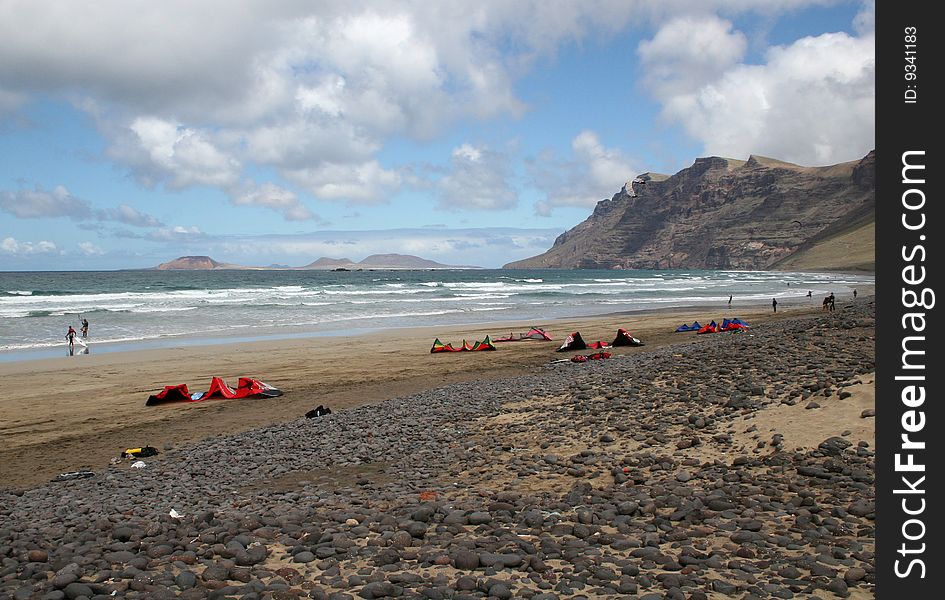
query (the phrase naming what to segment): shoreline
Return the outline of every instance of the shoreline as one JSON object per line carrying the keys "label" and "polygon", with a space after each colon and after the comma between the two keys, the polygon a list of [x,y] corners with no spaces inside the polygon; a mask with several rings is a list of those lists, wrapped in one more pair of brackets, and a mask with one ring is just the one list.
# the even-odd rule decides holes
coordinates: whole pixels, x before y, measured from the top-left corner
{"label": "shoreline", "polygon": [[[410,395],[453,383],[473,381],[485,382],[503,377],[532,373],[553,361],[574,353],[554,353],[565,335],[579,329],[586,341],[612,341],[617,328],[624,327],[647,344],[642,348],[615,348],[614,356],[647,352],[672,344],[696,342],[711,337],[673,331],[680,323],[724,318],[726,309],[671,310],[627,315],[622,314],[537,322],[503,322],[470,326],[408,328],[345,338],[320,338],[172,348],[0,363],[0,381],[15,381],[19,394],[0,399],[0,487],[36,485],[61,473],[84,468],[101,468],[126,448],[143,446],[168,447],[296,419],[319,404],[338,410]],[[240,376],[254,377],[285,391],[285,396],[267,400],[223,400],[145,407],[146,398],[166,386],[186,383],[191,391],[205,390],[214,375],[233,383]],[[544,326],[555,341],[498,343],[498,351],[432,355],[428,352],[435,337],[458,345],[464,337],[469,341],[525,329],[532,325]],[[821,313],[819,308],[797,305],[772,314],[770,310],[733,308],[726,316],[743,318],[754,326],[783,319]]]}
{"label": "shoreline", "polygon": [[[19,350],[0,351],[0,365],[62,358],[77,359],[93,355],[132,352],[147,350],[168,350],[183,347],[204,347],[261,342],[273,342],[364,335],[375,332],[394,332],[425,328],[439,328],[446,329],[494,326],[500,330],[505,326],[527,326],[543,321],[582,320],[622,316],[634,317],[638,315],[663,314],[668,312],[708,310],[758,310],[770,306],[767,300],[753,299],[740,301],[730,309],[724,298],[717,301],[693,304],[658,307],[648,306],[635,309],[557,317],[553,319],[519,319],[475,321],[417,326],[387,326],[361,327],[315,330],[308,327],[283,327],[263,333],[252,333],[244,331],[214,335],[199,334],[187,335],[174,335],[130,341],[109,341],[97,342],[93,339],[88,340],[91,352],[87,354],[78,352],[76,357],[62,356],[67,352],[61,343],[52,346]],[[782,310],[802,305],[816,307],[814,301],[807,302],[806,296],[800,295],[796,301],[789,297],[778,296]],[[862,286],[862,297],[873,295],[874,284]]]}

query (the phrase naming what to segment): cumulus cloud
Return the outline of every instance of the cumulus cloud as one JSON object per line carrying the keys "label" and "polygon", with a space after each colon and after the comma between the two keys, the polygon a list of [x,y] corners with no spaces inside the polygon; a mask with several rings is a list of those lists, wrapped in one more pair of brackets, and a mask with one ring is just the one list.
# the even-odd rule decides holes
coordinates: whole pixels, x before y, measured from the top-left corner
{"label": "cumulus cloud", "polygon": [[76,221],[85,221],[78,226],[87,230],[96,230],[100,228],[98,224],[87,222],[93,220],[118,222],[138,227],[159,227],[163,224],[154,216],[141,212],[126,204],[120,204],[117,208],[93,209],[90,202],[72,195],[64,186],[58,186],[49,192],[38,186],[34,190],[0,191],[0,209],[19,218],[28,218],[32,219],[66,217]]}
{"label": "cumulus cloud", "polygon": [[619,191],[625,182],[641,171],[630,158],[617,149],[604,147],[595,131],[586,130],[573,137],[571,145],[572,153],[570,159],[561,159],[546,152],[529,163],[529,171],[534,184],[546,197],[535,204],[535,213],[539,216],[549,216],[555,208],[563,206],[592,207],[603,198],[609,198]]}
{"label": "cumulus cloud", "polygon": [[66,217],[76,220],[84,220],[92,217],[92,210],[89,202],[75,197],[63,186],[57,186],[51,191],[45,190],[40,187],[30,190],[6,191],[0,192],[0,209],[19,218],[45,218]]}
{"label": "cumulus cloud", "polygon": [[646,84],[655,89],[659,95],[674,95],[698,88],[717,79],[744,56],[747,46],[747,39],[741,32],[733,31],[731,22],[709,15],[698,17],[688,16],[678,17],[663,25],[652,39],[641,42],[638,49],[643,64],[647,69]]}
{"label": "cumulus cloud", "polygon": [[[14,1],[0,24],[0,55],[18,58],[0,63],[0,78],[10,105],[31,94],[60,94],[94,116],[107,140],[109,158],[128,167],[143,184],[178,189],[191,186],[216,186],[238,200],[247,197],[234,191],[246,177],[245,169],[252,163],[273,167],[282,177],[301,184],[318,198],[377,203],[400,177],[378,165],[376,153],[392,135],[428,139],[456,120],[521,115],[527,106],[514,94],[514,80],[537,55],[552,55],[563,40],[580,40],[591,31],[615,33],[635,14],[633,3],[596,0],[581,3],[559,2],[552,9],[537,0],[521,3],[448,1],[433,3],[415,0],[394,4],[341,0],[313,4],[249,2],[232,11],[219,11],[211,4],[169,0],[158,7],[148,2],[104,1],[89,8],[54,0],[52,8]],[[297,218],[299,211],[283,211],[287,218]]]}
{"label": "cumulus cloud", "polygon": [[12,237],[5,237],[0,244],[0,251],[10,255],[22,255],[45,254],[55,253],[59,250],[54,242],[44,240],[37,242],[19,241]]}
{"label": "cumulus cloud", "polygon": [[501,153],[495,152],[483,146],[463,144],[452,151],[449,172],[442,176],[436,183],[439,207],[450,210],[474,209],[479,210],[499,210],[511,208],[517,204],[518,196],[510,182],[512,176],[509,158]]}
{"label": "cumulus cloud", "polygon": [[[647,80],[650,88],[663,105],[662,115],[670,121],[680,123],[689,135],[703,143],[706,154],[742,158],[756,153],[808,165],[824,165],[858,158],[875,146],[875,39],[867,23],[871,19],[868,7],[858,17],[858,28],[866,32],[858,37],[838,32],[803,38],[789,45],[770,47],[766,53],[764,65],[739,63],[743,39],[739,33],[729,31],[730,24],[717,19],[714,28],[722,32],[719,43],[722,50],[704,49],[705,54],[718,58],[721,69],[708,66],[703,56],[685,50],[673,52],[671,41],[695,35],[693,24],[683,19],[668,22],[651,41],[640,43],[639,51],[652,78]],[[706,76],[690,75],[705,70]]]}
{"label": "cumulus cloud", "polygon": [[865,0],[859,13],[855,16],[853,24],[856,31],[861,35],[873,34],[875,31],[875,0]]}
{"label": "cumulus cloud", "polygon": [[386,202],[389,196],[396,193],[401,183],[401,177],[396,171],[384,169],[376,159],[362,163],[352,164],[324,163],[316,167],[286,170],[284,174],[288,179],[305,188],[317,198],[329,200],[346,200],[351,203],[370,204]]}
{"label": "cumulus cloud", "polygon": [[174,242],[192,241],[202,239],[204,235],[199,228],[195,226],[187,227],[178,225],[173,227],[162,228],[146,233],[143,238],[153,241],[165,242],[169,241]]}
{"label": "cumulus cloud", "polygon": [[138,227],[149,228],[164,226],[155,216],[141,212],[126,204],[120,204],[119,207],[100,210],[96,211],[96,215],[99,220],[106,221],[114,221]]}
{"label": "cumulus cloud", "polygon": [[99,256],[104,255],[104,251],[99,247],[93,243],[88,241],[84,241],[77,244],[83,255],[89,256]]}
{"label": "cumulus cloud", "polygon": [[[294,182],[319,199],[365,203],[380,202],[403,181],[401,175],[380,165],[378,153],[389,139],[405,137],[426,141],[456,122],[520,116],[529,108],[516,93],[515,82],[541,57],[552,57],[566,43],[616,34],[628,28],[668,23],[641,48],[666,115],[702,140],[716,135],[714,98],[733,93],[723,83],[733,77],[744,49],[744,36],[711,12],[775,14],[831,0],[669,0],[662,2],[591,0],[584,2],[526,0],[521,2],[446,0],[379,3],[368,0],[329,0],[321,3],[243,1],[237,10],[220,10],[216,3],[169,0],[162,2],[104,0],[91,6],[66,0],[7,2],[0,26],[0,56],[17,58],[0,62],[0,108],[21,106],[29,97],[66,98],[95,117],[107,145],[107,155],[147,185],[177,189],[206,185],[224,190],[237,205],[259,204],[242,190],[253,166],[268,166],[283,180],[259,183],[280,188]],[[300,219],[306,209],[265,203],[291,220]],[[710,16],[700,29],[691,19],[672,17],[697,11]],[[688,97],[698,113],[685,120],[680,113]],[[860,25],[868,26],[871,2],[866,3]]]}
{"label": "cumulus cloud", "polygon": [[282,213],[285,219],[290,221],[307,220],[314,218],[314,214],[305,207],[294,193],[271,183],[265,183],[257,186],[254,182],[249,182],[232,195],[231,199],[234,205],[253,205],[265,207]]}
{"label": "cumulus cloud", "polygon": [[109,152],[113,158],[126,162],[131,166],[142,183],[152,186],[162,183],[174,190],[197,185],[228,187],[237,184],[241,167],[240,162],[218,147],[207,132],[188,127],[173,121],[151,116],[135,118],[129,125],[123,136],[115,141]]}

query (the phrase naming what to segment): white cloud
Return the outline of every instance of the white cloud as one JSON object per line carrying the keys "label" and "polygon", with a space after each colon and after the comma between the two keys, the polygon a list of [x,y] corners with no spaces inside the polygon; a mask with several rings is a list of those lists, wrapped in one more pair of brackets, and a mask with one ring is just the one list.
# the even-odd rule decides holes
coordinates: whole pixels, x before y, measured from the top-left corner
{"label": "white cloud", "polygon": [[94,116],[107,139],[109,157],[128,168],[146,185],[218,187],[233,196],[250,163],[266,164],[291,181],[299,181],[320,198],[375,203],[400,177],[378,165],[376,153],[392,135],[428,139],[459,119],[522,115],[526,105],[514,94],[513,81],[536,56],[553,54],[561,40],[581,40],[589,31],[615,33],[633,17],[632,3],[599,0],[583,3],[558,2],[552,7],[536,0],[521,3],[448,1],[433,3],[415,0],[395,4],[342,0],[316,3],[241,2],[239,10],[221,11],[213,4],[168,0],[159,6],[145,2],[106,0],[89,7],[56,0],[41,7],[31,2],[13,2],[0,22],[0,56],[17,56],[0,64],[0,80],[11,105],[32,93],[67,97]]}
{"label": "white cloud", "polygon": [[747,46],[746,37],[740,32],[732,31],[732,23],[711,15],[701,17],[685,16],[676,18],[663,25],[653,38],[640,43],[638,52],[647,71],[645,85],[657,90],[659,95],[672,95],[699,88],[708,83],[717,79],[744,56]]}
{"label": "white cloud", "polygon": [[873,34],[875,31],[875,0],[864,0],[861,10],[854,19],[854,28],[858,34],[863,35]]}
{"label": "white cloud", "polygon": [[5,237],[0,244],[0,251],[12,255],[50,254],[58,251],[56,244],[52,242],[43,240],[38,242],[19,241],[12,237]]}
{"label": "white cloud", "polygon": [[[58,186],[49,192],[39,187],[32,190],[0,191],[0,209],[19,218],[48,218],[67,217],[77,221],[87,221],[93,219],[100,221],[115,221],[139,227],[158,227],[162,225],[156,217],[142,212],[126,204],[120,204],[117,208],[99,209],[92,209],[90,202],[72,195],[64,186]],[[84,223],[79,226],[86,229],[98,229],[95,225]]]}
{"label": "white cloud", "polygon": [[[175,242],[187,242],[199,240],[205,236],[197,226],[187,227],[178,225],[170,228],[161,228],[145,234],[144,238],[153,241],[164,242],[168,241]],[[136,235],[128,237],[141,237]]]}
{"label": "white cloud", "polygon": [[639,167],[619,150],[605,147],[595,132],[586,129],[574,137],[571,144],[572,154],[570,160],[562,160],[549,153],[542,154],[528,166],[534,185],[545,194],[545,199],[535,203],[535,213],[539,216],[549,216],[557,206],[592,207],[603,198],[609,198],[619,191],[625,182],[642,171]]}
{"label": "white cloud", "polygon": [[227,187],[234,185],[238,180],[241,167],[239,161],[218,148],[206,133],[158,117],[138,117],[131,122],[128,128],[131,134],[119,146],[112,149],[112,156],[129,162],[136,169],[140,179],[151,186],[161,182],[172,188],[178,189],[196,185]]}
{"label": "white cloud", "polygon": [[90,202],[72,196],[64,186],[58,186],[49,192],[39,187],[33,190],[4,191],[0,192],[0,209],[20,218],[45,218],[66,217],[76,220],[89,219],[92,215]]}
{"label": "white cloud", "polygon": [[290,221],[307,220],[313,219],[314,215],[298,198],[294,193],[270,183],[257,185],[253,182],[249,182],[231,197],[232,203],[236,205],[251,205],[262,206],[282,213],[285,219]]}
{"label": "white cloud", "polygon": [[[106,140],[108,156],[148,185],[218,187],[236,201],[254,165],[264,165],[323,199],[378,203],[402,178],[379,163],[378,152],[392,138],[430,139],[455,122],[523,115],[527,107],[515,90],[515,81],[542,57],[552,57],[564,44],[614,35],[628,28],[670,21],[640,52],[647,56],[670,119],[681,119],[668,104],[698,91],[675,89],[689,81],[705,89],[727,79],[744,48],[744,37],[716,16],[697,22],[672,17],[699,12],[774,14],[832,0],[670,0],[663,2],[614,0],[505,2],[500,0],[378,3],[368,0],[331,0],[316,3],[246,1],[233,10],[220,10],[217,2],[105,0],[91,4],[57,0],[39,3],[15,0],[4,4],[4,18],[0,20],[0,56],[17,58],[0,61],[0,106],[19,107],[28,97],[67,98],[94,116]],[[707,137],[715,131],[696,116],[683,125]],[[692,41],[698,42],[699,52],[682,51]],[[301,213],[275,208],[291,219]]]}
{"label": "white cloud", "polygon": [[[640,43],[640,52],[654,78],[651,88],[663,105],[663,116],[671,121],[680,123],[688,134],[703,143],[706,154],[740,158],[753,154],[766,155],[806,165],[825,165],[859,158],[875,146],[875,41],[872,32],[858,37],[842,33],[831,33],[799,39],[791,45],[770,47],[761,66],[730,62],[738,56],[735,40],[740,33],[730,33],[721,39],[721,45],[731,47],[720,54],[730,60],[723,72],[710,69],[710,76],[689,78],[687,74],[707,68],[702,56],[677,53],[657,51],[665,45],[657,40],[681,39],[692,34],[691,23],[677,20],[669,23],[649,42]],[[870,19],[868,10],[858,20],[862,26]]]}
{"label": "white cloud", "polygon": [[93,243],[88,241],[84,241],[77,244],[83,254],[87,256],[99,256],[104,255],[104,251]]}
{"label": "white cloud", "polygon": [[512,208],[517,204],[518,197],[510,182],[512,176],[509,158],[503,154],[492,151],[485,147],[478,147],[466,143],[453,149],[449,172],[435,182],[439,199],[438,206],[450,210],[500,210]]}
{"label": "white cloud", "polygon": [[95,212],[100,220],[113,221],[139,227],[159,227],[163,225],[155,216],[141,212],[126,204],[120,204],[118,207]]}
{"label": "white cloud", "polygon": [[328,200],[346,200],[352,203],[372,204],[386,202],[388,197],[397,191],[401,183],[401,177],[397,172],[385,169],[374,159],[360,164],[347,164],[325,163],[317,167],[285,170],[284,175],[292,181],[304,187],[317,198]]}

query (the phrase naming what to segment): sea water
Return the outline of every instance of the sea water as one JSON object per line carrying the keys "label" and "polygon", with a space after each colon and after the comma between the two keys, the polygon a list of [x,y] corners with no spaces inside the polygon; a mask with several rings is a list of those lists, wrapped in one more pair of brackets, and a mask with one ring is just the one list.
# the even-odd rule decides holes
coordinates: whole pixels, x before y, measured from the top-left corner
{"label": "sea water", "polygon": [[550,319],[676,307],[725,307],[731,294],[735,307],[769,302],[777,297],[780,306],[816,302],[831,292],[849,298],[853,289],[874,284],[873,275],[751,271],[469,270],[366,271],[227,270],[215,271],[169,271],[141,270],[98,272],[0,272],[0,360],[21,360],[64,355],[66,329],[71,325],[79,332],[82,318],[89,319],[92,352],[226,342],[240,340],[347,334],[401,327],[471,324],[516,320],[540,325]]}

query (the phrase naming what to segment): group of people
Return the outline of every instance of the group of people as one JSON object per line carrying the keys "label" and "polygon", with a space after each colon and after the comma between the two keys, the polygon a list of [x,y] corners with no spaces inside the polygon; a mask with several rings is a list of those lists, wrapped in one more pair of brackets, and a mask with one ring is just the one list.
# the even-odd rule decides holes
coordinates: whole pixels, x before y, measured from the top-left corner
{"label": "group of people", "polygon": [[[66,336],[65,336],[68,343],[70,355],[73,353],[77,336],[80,334],[70,325],[67,332]],[[81,322],[81,337],[84,339],[88,339],[89,323],[87,319],[83,318]]]}
{"label": "group of people", "polygon": [[[835,311],[835,296],[832,291],[828,296],[825,297],[822,304],[823,310],[828,311]],[[773,312],[777,312],[778,303],[776,298],[772,298],[772,304]],[[852,293],[854,300],[857,298],[857,291],[854,289]],[[809,290],[807,294],[807,298],[812,298],[812,291]],[[729,305],[731,305],[731,295],[729,301]]]}

